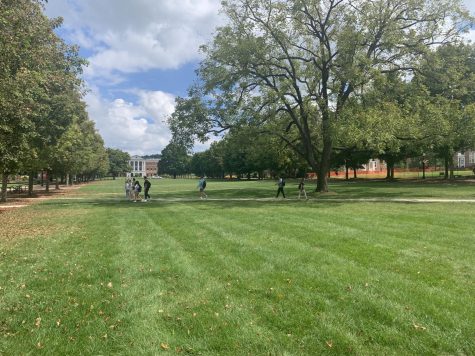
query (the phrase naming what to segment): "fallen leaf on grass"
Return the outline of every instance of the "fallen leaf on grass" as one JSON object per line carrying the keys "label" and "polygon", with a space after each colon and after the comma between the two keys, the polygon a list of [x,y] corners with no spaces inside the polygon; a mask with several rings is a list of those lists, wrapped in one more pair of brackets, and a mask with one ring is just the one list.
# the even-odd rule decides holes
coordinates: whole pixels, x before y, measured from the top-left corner
{"label": "fallen leaf on grass", "polygon": [[426,330],[426,327],[425,327],[421,325],[419,325],[415,323],[413,323],[413,327],[417,330],[422,330],[422,331]]}
{"label": "fallen leaf on grass", "polygon": [[326,344],[329,348],[332,348],[333,346],[333,341],[332,340],[328,340],[327,339]]}
{"label": "fallen leaf on grass", "polygon": [[160,343],[160,345],[161,349],[165,350],[169,350],[169,345],[166,343]]}
{"label": "fallen leaf on grass", "polygon": [[107,285],[108,288],[112,288],[113,287],[112,282],[109,282]]}
{"label": "fallen leaf on grass", "polygon": [[41,317],[39,317],[35,319],[35,325],[38,329],[40,327],[41,323]]}

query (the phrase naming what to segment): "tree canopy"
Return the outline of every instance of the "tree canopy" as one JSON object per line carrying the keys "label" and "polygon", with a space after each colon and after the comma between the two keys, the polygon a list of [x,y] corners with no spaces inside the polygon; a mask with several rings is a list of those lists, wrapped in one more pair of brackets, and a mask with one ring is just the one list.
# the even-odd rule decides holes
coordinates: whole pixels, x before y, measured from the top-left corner
{"label": "tree canopy", "polygon": [[[86,62],[79,56],[77,46],[70,46],[57,36],[54,30],[61,25],[62,19],[49,19],[43,13],[43,2],[39,0],[0,0],[0,173],[2,177],[2,200],[6,200],[6,187],[8,175],[27,171],[32,179],[34,173],[43,170],[52,172],[53,167],[58,175],[67,171],[66,166],[61,166],[60,162],[71,161],[71,157],[64,157],[66,142],[72,131],[81,136],[73,138],[83,146],[75,145],[69,152],[83,162],[75,164],[86,170],[74,172],[80,174],[103,171],[107,164],[103,142],[88,117],[82,99],[84,88],[80,75]],[[80,151],[90,153],[81,156]]]}
{"label": "tree canopy", "polygon": [[[327,191],[327,174],[331,166],[331,159],[335,146],[347,133],[344,129],[353,109],[351,103],[360,101],[380,78],[392,73],[400,73],[407,79],[419,68],[422,59],[436,46],[457,41],[461,32],[468,28],[470,18],[459,0],[429,0],[425,1],[401,0],[362,0],[356,1],[336,0],[322,1],[314,0],[270,1],[248,0],[223,1],[223,11],[229,22],[217,30],[213,41],[202,48],[205,57],[199,69],[201,84],[191,89],[189,98],[177,100],[177,112],[169,119],[174,135],[184,140],[192,136],[203,140],[209,132],[218,132],[234,126],[251,123],[257,130],[273,134],[300,155],[318,175],[317,190]],[[392,107],[396,120],[401,116],[396,104]]]}

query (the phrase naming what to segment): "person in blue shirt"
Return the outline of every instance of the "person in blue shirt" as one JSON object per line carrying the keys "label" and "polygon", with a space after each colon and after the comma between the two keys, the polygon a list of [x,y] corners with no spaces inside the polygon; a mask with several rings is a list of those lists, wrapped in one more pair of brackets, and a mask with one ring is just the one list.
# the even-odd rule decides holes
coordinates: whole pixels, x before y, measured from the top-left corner
{"label": "person in blue shirt", "polygon": [[205,199],[207,198],[207,194],[205,193],[206,185],[206,179],[203,177],[205,176],[201,176],[197,186],[199,188],[200,194],[200,199]]}

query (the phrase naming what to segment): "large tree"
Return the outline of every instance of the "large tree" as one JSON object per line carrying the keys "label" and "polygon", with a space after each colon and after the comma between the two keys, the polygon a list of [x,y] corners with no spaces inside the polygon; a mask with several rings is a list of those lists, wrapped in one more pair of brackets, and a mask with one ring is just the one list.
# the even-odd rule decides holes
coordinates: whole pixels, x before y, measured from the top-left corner
{"label": "large tree", "polygon": [[178,142],[172,141],[162,150],[160,163],[159,170],[161,174],[168,174],[172,175],[175,180],[177,175],[181,175],[190,172],[189,165],[191,158],[188,154],[188,150],[185,146]]}
{"label": "large tree", "polygon": [[130,155],[126,152],[119,149],[107,148],[107,152],[109,160],[109,172],[113,177],[114,180],[119,174],[131,171],[128,161],[130,160]]}
{"label": "large tree", "polygon": [[[189,101],[177,106],[178,111],[172,118],[172,129],[182,134],[184,129],[194,130],[202,137],[203,130],[226,128],[242,121],[259,123],[272,121],[279,122],[274,133],[306,160],[312,169],[318,173],[317,191],[327,191],[327,174],[331,165],[331,156],[339,124],[350,98],[361,93],[382,73],[412,71],[422,55],[434,45],[453,41],[467,26],[468,13],[462,9],[460,0],[326,0],[229,0],[223,2],[223,11],[229,22],[218,30],[212,43],[202,48],[205,56],[199,71],[203,84],[203,105],[196,99],[201,92],[194,90]],[[196,116],[187,106],[198,108]],[[212,108],[207,113],[202,108]]]}
{"label": "large tree", "polygon": [[[475,45],[458,44],[441,46],[426,58],[415,80],[425,85],[436,103],[441,113],[439,117],[439,123],[432,132],[431,145],[438,156],[444,160],[445,172],[445,179],[449,178],[449,170],[453,168],[453,156],[455,152],[473,148],[475,144],[475,119],[473,115],[475,102]],[[426,127],[429,132],[431,127]]]}

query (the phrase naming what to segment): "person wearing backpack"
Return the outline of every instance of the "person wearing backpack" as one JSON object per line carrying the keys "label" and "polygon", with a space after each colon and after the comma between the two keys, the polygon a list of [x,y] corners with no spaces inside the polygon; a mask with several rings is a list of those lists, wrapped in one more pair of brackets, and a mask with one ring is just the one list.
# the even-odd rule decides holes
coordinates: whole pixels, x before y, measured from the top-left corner
{"label": "person wearing backpack", "polygon": [[151,183],[145,175],[144,177],[144,184],[143,182],[144,190],[144,200],[146,203],[149,198],[150,200],[149,190],[151,186]]}
{"label": "person wearing backpack", "polygon": [[206,178],[205,180],[204,176],[201,176],[197,187],[199,188],[200,194],[200,199],[207,198],[207,194],[205,193],[206,183]]}
{"label": "person wearing backpack", "polygon": [[279,194],[282,193],[284,199],[285,197],[284,189],[285,183],[285,179],[282,177],[280,177],[277,183],[278,187],[277,194],[276,193],[276,198],[278,198]]}
{"label": "person wearing backpack", "polygon": [[142,189],[142,188],[138,180],[135,182],[134,191],[134,202],[135,202],[140,199],[141,201],[140,193]]}

